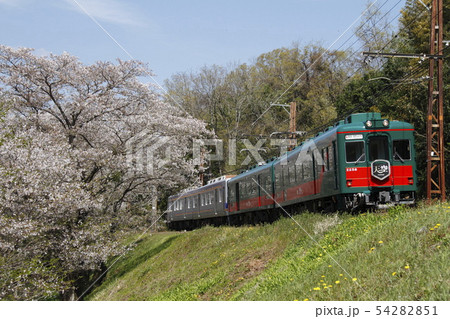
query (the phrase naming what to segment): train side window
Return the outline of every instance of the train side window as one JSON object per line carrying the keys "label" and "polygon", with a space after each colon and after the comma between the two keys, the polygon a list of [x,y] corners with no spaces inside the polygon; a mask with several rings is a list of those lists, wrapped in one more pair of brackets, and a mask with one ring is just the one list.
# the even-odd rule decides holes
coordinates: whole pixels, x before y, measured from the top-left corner
{"label": "train side window", "polygon": [[223,200],[222,195],[222,191],[220,188],[218,191],[218,202],[221,203],[222,203]]}
{"label": "train side window", "polygon": [[191,198],[187,198],[187,208],[190,209],[191,207]]}
{"label": "train side window", "polygon": [[319,160],[318,162],[318,166],[323,166],[323,171],[326,171],[327,170],[326,161],[326,148],[323,148],[321,151],[321,164]]}
{"label": "train side window", "polygon": [[346,142],[345,146],[346,150],[346,162],[348,163],[352,163],[356,162],[365,161],[364,141],[355,141],[353,142]]}
{"label": "train side window", "polygon": [[254,183],[253,179],[251,183],[252,187],[252,195],[255,196],[256,196],[258,187],[256,183],[255,181]]}
{"label": "train side window", "polygon": [[294,185],[296,180],[296,175],[295,166],[291,166],[288,168],[289,172],[289,179],[290,185]]}
{"label": "train side window", "polygon": [[266,190],[270,195],[272,192],[272,178],[270,177],[268,177],[266,183],[267,183],[266,186]]}
{"label": "train side window", "polygon": [[398,161],[411,160],[411,158],[410,141],[406,139],[407,140],[394,140],[393,143],[393,154],[394,160]]}
{"label": "train side window", "polygon": [[282,178],[281,185],[285,186],[289,183],[288,174],[288,167],[285,165],[280,166],[282,167],[282,173],[281,180]]}
{"label": "train side window", "polygon": [[280,173],[278,172],[279,173],[275,173],[275,181],[276,189],[280,189],[281,187],[281,182]]}
{"label": "train side window", "polygon": [[303,165],[303,181],[308,181],[310,180],[310,176],[312,173],[312,168],[311,163],[312,159],[310,158],[309,157]]}
{"label": "train side window", "polygon": [[233,187],[228,187],[228,191],[230,202],[234,202],[235,201],[234,186],[233,184]]}

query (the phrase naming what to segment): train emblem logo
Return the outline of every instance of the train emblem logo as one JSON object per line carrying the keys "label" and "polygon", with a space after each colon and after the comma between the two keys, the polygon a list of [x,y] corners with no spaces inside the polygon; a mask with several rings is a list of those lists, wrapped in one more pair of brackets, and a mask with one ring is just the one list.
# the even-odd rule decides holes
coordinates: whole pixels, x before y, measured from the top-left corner
{"label": "train emblem logo", "polygon": [[390,174],[390,165],[389,161],[383,160],[376,160],[372,162],[371,167],[371,173],[373,177],[378,179],[379,180],[383,180],[389,176]]}

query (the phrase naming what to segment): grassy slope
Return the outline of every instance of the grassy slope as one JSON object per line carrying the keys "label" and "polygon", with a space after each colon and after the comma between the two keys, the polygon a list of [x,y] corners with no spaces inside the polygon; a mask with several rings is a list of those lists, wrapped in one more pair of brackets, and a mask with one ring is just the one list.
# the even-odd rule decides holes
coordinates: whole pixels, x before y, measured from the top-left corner
{"label": "grassy slope", "polygon": [[386,213],[371,213],[354,216],[350,215],[329,216],[307,213],[294,216],[299,225],[289,218],[282,219],[270,225],[236,227],[207,227],[187,233],[162,233],[145,236],[136,247],[113,266],[106,279],[88,298],[92,300],[322,300],[450,300],[450,269],[448,265],[450,254],[450,204],[429,207],[421,206],[413,209],[397,207]]}

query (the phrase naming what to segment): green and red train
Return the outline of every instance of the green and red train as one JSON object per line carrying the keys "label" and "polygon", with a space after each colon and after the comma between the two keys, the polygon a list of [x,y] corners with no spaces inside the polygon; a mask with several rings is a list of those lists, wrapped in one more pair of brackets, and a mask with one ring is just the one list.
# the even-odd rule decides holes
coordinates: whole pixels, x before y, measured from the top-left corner
{"label": "green and red train", "polygon": [[399,204],[414,204],[416,195],[417,184],[413,126],[405,122],[384,120],[379,113],[353,114],[306,141],[281,157],[250,169],[236,176],[226,176],[210,181],[207,185],[169,197],[167,215],[167,220],[170,227],[176,229],[192,228],[205,223],[219,224],[232,223],[239,221],[249,222],[271,220],[284,211],[289,212],[303,208],[326,211],[363,209],[372,207],[384,208]]}

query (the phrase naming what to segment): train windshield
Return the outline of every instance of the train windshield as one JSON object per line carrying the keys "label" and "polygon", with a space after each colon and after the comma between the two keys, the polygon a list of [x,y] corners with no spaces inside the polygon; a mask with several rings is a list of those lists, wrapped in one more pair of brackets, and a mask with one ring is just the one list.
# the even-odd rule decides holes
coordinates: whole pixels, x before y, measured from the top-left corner
{"label": "train windshield", "polygon": [[346,159],[347,163],[355,163],[365,161],[364,141],[356,141],[354,142],[347,142],[346,145]]}
{"label": "train windshield", "polygon": [[394,141],[393,142],[393,154],[394,160],[399,161],[411,160],[410,140],[396,140]]}
{"label": "train windshield", "polygon": [[369,137],[369,161],[379,160],[380,159],[385,160],[389,160],[389,156],[388,137],[386,136],[371,136],[373,137]]}

